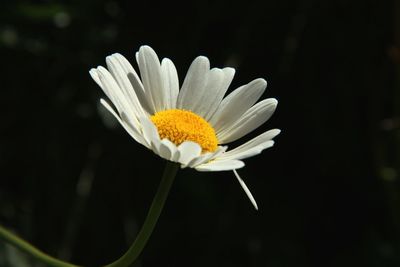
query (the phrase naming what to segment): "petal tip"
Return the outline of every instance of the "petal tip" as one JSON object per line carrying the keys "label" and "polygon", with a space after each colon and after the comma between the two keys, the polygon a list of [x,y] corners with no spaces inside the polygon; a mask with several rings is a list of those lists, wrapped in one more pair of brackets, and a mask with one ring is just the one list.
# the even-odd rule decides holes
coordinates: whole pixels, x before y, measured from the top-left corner
{"label": "petal tip", "polygon": [[209,61],[208,57],[204,56],[199,56],[195,58],[194,61],[194,62],[199,63],[203,63],[204,65],[204,63],[208,65],[209,65],[210,61]]}
{"label": "petal tip", "polygon": [[272,129],[268,131],[270,132],[272,136],[271,139],[275,137],[281,133],[281,129]]}
{"label": "petal tip", "polygon": [[258,78],[253,81],[256,82],[263,86],[267,86],[267,81],[263,78]]}
{"label": "petal tip", "polygon": [[96,75],[97,75],[97,69],[95,68],[91,68],[89,71],[89,73],[91,76]]}

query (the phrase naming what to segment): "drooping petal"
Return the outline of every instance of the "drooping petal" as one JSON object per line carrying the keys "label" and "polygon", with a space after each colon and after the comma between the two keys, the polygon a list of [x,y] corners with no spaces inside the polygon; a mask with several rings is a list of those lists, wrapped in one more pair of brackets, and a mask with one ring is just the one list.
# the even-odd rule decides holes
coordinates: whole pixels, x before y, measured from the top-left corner
{"label": "drooping petal", "polygon": [[273,129],[258,135],[258,136],[243,144],[238,147],[228,151],[219,157],[222,159],[242,159],[253,156],[262,152],[263,150],[273,146],[274,142],[271,140],[280,133],[280,129]]}
{"label": "drooping petal", "polygon": [[174,109],[176,108],[176,104],[179,92],[179,83],[177,71],[173,63],[170,59],[166,58],[165,57],[162,61],[161,66],[162,74],[163,76],[166,95],[168,99],[166,102],[167,106],[166,109]]}
{"label": "drooping petal", "polygon": [[177,149],[173,156],[172,157],[171,161],[175,162],[179,162],[179,157],[180,159],[181,152]]}
{"label": "drooping petal", "polygon": [[142,117],[140,118],[139,118],[142,128],[142,134],[145,140],[147,141],[148,145],[148,146],[152,146],[152,144],[157,143],[156,141],[160,142],[160,137],[158,133],[158,131],[156,127],[150,120],[148,117]]}
{"label": "drooping petal", "polygon": [[101,99],[100,102],[118,121],[123,127],[132,137],[134,140],[143,145],[147,146],[147,145],[145,141],[139,131],[131,124],[129,124],[125,121],[121,119],[111,106],[103,99]]}
{"label": "drooping petal", "polygon": [[187,166],[191,168],[196,167],[196,166],[207,162],[211,160],[216,158],[227,150],[228,147],[226,146],[219,146],[216,151],[212,152],[204,153],[198,157],[196,158],[195,158],[188,163]]}
{"label": "drooping petal", "polygon": [[228,128],[223,129],[225,130],[217,134],[218,139],[222,144],[231,142],[236,140],[240,138],[249,133],[261,125],[271,117],[276,108],[277,104],[277,100],[272,98],[261,101],[252,107],[247,111],[234,123]]}
{"label": "drooping petal", "polygon": [[199,171],[224,171],[238,169],[244,167],[244,162],[239,160],[214,160],[214,161],[196,166],[195,169]]}
{"label": "drooping petal", "polygon": [[244,182],[239,175],[236,170],[233,170],[234,173],[238,181],[242,188],[245,192],[251,202],[255,208],[257,210],[258,210],[258,206],[254,198],[246,184]]}
{"label": "drooping petal", "polygon": [[178,96],[177,104],[177,108],[180,109],[193,110],[201,96],[205,93],[204,90],[207,83],[208,77],[207,73],[209,72],[210,64],[208,58],[203,56],[199,56],[194,60],[189,68]]}
{"label": "drooping petal", "polygon": [[175,154],[177,151],[176,145],[167,139],[162,139],[158,144],[158,149],[159,155],[163,158],[167,160],[173,161]]}
{"label": "drooping petal", "polygon": [[179,161],[183,166],[184,167],[193,159],[199,156],[200,156],[202,149],[200,145],[194,142],[190,141],[186,141],[184,142],[178,146],[178,150],[180,153]]}
{"label": "drooping petal", "polygon": [[115,106],[120,114],[123,112],[130,114],[135,115],[134,109],[131,106],[124,95],[121,89],[113,77],[108,70],[103,67],[99,66],[96,70],[91,70],[92,77],[97,77],[93,79],[100,81],[100,86]]}
{"label": "drooping petal", "polygon": [[109,88],[105,88],[105,87],[101,81],[100,78],[99,74],[98,69],[94,68],[92,68],[89,72],[94,81],[96,82],[106,95],[108,98],[114,105],[117,109],[117,111],[121,110],[121,106],[119,105],[115,95],[111,92],[110,92]]}
{"label": "drooping petal", "polygon": [[261,79],[256,79],[247,84],[242,86],[235,90],[222,100],[217,110],[213,115],[210,120],[210,122],[214,127],[217,133],[222,131],[230,126],[246,112],[250,107],[254,105],[261,96],[265,90],[267,83],[265,80],[260,78]]}
{"label": "drooping petal", "polygon": [[239,153],[239,152],[231,154],[230,156],[222,156],[221,159],[236,159],[241,160],[250,157],[254,156],[261,153],[264,150],[274,145],[274,141],[270,140],[259,145],[248,149]]}
{"label": "drooping petal", "polygon": [[158,111],[163,110],[167,107],[167,93],[164,87],[164,81],[159,60],[157,55],[153,49],[148,46],[143,46],[139,49],[138,56],[138,64],[143,85],[144,85],[146,99],[153,114]]}

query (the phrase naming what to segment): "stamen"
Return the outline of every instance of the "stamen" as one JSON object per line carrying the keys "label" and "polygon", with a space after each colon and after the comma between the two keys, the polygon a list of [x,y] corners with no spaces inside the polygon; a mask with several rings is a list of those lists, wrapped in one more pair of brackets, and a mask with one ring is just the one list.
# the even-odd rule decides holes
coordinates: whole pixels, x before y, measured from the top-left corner
{"label": "stamen", "polygon": [[216,150],[218,146],[218,140],[215,131],[211,125],[199,115],[187,110],[172,109],[155,113],[151,118],[152,122],[156,125],[159,134],[162,139],[166,138],[177,145],[179,145],[185,141],[192,141],[198,143],[202,148],[203,152],[212,152]]}

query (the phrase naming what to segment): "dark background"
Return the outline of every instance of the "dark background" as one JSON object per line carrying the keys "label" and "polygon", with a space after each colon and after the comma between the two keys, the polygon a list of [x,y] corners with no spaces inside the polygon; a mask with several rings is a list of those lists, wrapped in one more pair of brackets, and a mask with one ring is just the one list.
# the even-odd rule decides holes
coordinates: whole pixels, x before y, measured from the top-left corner
{"label": "dark background", "polygon": [[[165,162],[135,142],[99,105],[99,98],[105,96],[87,73],[90,68],[105,64],[105,56],[118,51],[134,63],[134,54],[143,43],[152,46],[160,57],[172,58],[182,80],[191,61],[198,55],[208,56],[213,67],[234,66],[237,71],[231,90],[258,77],[264,77],[269,83],[263,98],[274,97],[279,101],[278,110],[268,122],[242,141],[271,128],[283,129],[274,147],[246,161],[246,167],[239,171],[259,203],[260,211],[254,210],[231,172],[203,173],[185,169],[179,173],[157,226],[136,266],[253,266],[285,267],[366,266],[400,266],[400,189],[398,173],[400,169],[400,92],[399,88],[400,38],[400,5],[396,0],[322,1],[312,0],[224,1],[193,1],[177,4],[171,2],[92,0],[91,1],[2,1],[0,11],[1,100],[0,111],[0,223],[49,254],[86,266],[98,266],[109,263],[126,251],[140,228],[159,182]],[[0,266],[40,266],[32,259],[0,242]]]}

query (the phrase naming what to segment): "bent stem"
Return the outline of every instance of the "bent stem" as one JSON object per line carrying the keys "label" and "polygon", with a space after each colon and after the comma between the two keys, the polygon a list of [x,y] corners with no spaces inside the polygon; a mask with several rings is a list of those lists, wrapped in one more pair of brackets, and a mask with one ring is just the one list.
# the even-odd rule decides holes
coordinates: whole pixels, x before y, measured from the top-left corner
{"label": "bent stem", "polygon": [[165,168],[162,179],[159,186],[148,213],[141,230],[133,243],[126,253],[117,260],[110,264],[104,267],[125,267],[129,266],[134,262],[135,262],[146,244],[155,226],[160,215],[167,197],[170,189],[175,177],[179,167],[179,164],[168,161]]}
{"label": "bent stem", "polygon": [[[144,223],[136,239],[126,253],[114,262],[104,267],[125,267],[129,266],[134,262],[135,262],[146,244],[155,226],[160,215],[179,166],[179,164],[171,162],[167,162],[162,179],[152,203]],[[22,251],[27,253],[48,266],[55,267],[79,267],[79,266],[57,259],[41,251],[4,228],[0,224],[0,239],[16,247]]]}
{"label": "bent stem", "polygon": [[48,266],[57,267],[78,267],[78,266],[55,258],[46,254],[20,238],[11,232],[7,230],[0,225],[0,239],[1,239],[8,243],[29,254],[40,261],[44,263]]}

